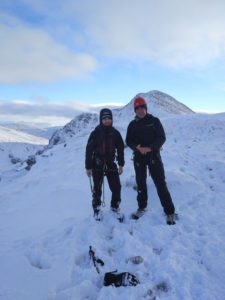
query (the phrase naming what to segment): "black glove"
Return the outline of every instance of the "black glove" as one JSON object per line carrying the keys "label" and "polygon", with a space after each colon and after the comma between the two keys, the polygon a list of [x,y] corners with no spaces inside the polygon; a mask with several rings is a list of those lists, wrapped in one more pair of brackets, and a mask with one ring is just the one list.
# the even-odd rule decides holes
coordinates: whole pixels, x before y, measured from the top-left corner
{"label": "black glove", "polygon": [[107,286],[112,285],[117,287],[124,286],[135,286],[140,283],[136,276],[134,274],[127,272],[118,273],[114,272],[109,272],[105,274],[104,279],[104,285]]}
{"label": "black glove", "polygon": [[97,258],[96,257],[96,262],[102,266],[104,266],[104,263],[101,259]]}

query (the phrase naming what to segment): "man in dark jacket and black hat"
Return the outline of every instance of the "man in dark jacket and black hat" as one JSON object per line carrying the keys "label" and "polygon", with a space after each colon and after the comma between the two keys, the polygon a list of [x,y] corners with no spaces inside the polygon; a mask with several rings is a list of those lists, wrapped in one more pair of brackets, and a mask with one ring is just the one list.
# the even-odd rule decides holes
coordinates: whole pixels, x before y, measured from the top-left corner
{"label": "man in dark jacket and black hat", "polygon": [[147,177],[147,167],[156,187],[159,198],[160,198],[161,204],[167,217],[167,224],[175,224],[175,208],[170,193],[169,193],[165,179],[164,169],[160,154],[160,150],[166,139],[164,130],[160,120],[152,115],[147,113],[147,104],[144,98],[138,96],[134,101],[134,108],[136,115],[135,120],[131,121],[127,130],[126,143],[134,152],[134,165],[136,177],[137,189],[137,196],[138,208],[136,212],[132,214],[132,218],[137,219],[143,215],[146,210],[148,197],[146,181]]}
{"label": "man in dark jacket and black hat", "polygon": [[[86,147],[86,157],[85,164],[86,172],[89,177],[93,176],[94,187],[93,188],[93,197],[92,204],[94,212],[94,216],[96,220],[100,220],[102,216],[100,208],[101,206],[101,202],[102,186],[104,175],[107,177],[109,187],[112,193],[111,204],[111,210],[117,214],[119,214],[119,207],[121,200],[121,186],[119,176],[123,173],[124,159],[124,143],[119,131],[112,126],[113,122],[112,112],[109,108],[105,108],[100,111],[100,123],[90,135]],[[115,162],[115,158],[117,160],[118,166]]]}

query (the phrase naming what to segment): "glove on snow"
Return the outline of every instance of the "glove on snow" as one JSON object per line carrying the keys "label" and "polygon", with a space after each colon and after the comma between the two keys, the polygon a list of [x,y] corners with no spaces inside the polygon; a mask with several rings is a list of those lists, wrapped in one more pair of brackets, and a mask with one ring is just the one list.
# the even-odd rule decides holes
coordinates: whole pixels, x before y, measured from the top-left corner
{"label": "glove on snow", "polygon": [[129,272],[115,273],[117,272],[109,272],[105,274],[104,279],[104,285],[107,286],[112,285],[116,287],[125,286],[135,286],[140,283],[136,276],[133,274]]}

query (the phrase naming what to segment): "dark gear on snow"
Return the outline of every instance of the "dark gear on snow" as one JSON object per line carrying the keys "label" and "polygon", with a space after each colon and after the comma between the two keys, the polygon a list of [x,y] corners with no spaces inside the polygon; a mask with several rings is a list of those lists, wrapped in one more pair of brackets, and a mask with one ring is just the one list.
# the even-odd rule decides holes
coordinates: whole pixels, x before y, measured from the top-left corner
{"label": "dark gear on snow", "polygon": [[[140,283],[137,277],[133,274],[129,272],[116,273],[118,272],[116,271],[112,272],[109,272],[105,273],[104,278],[104,284],[105,286],[109,286],[112,285],[116,287],[125,286],[135,286]],[[97,273],[100,273],[99,265],[104,266],[104,262],[100,259],[95,256],[95,252],[93,251],[92,246],[89,246],[89,256],[92,261]]]}
{"label": "dark gear on snow", "polygon": [[104,284],[105,286],[109,286],[111,285],[116,287],[127,286],[135,286],[140,283],[137,277],[133,274],[129,272],[115,273],[118,271],[113,271],[115,272],[111,272],[105,273],[104,280]]}
{"label": "dark gear on snow", "polygon": [[99,270],[98,264],[101,264],[99,265],[104,266],[104,262],[100,259],[95,257],[95,253],[92,249],[92,246],[89,246],[89,256],[92,261],[93,261],[94,267],[95,267],[97,272],[100,273],[100,268]]}

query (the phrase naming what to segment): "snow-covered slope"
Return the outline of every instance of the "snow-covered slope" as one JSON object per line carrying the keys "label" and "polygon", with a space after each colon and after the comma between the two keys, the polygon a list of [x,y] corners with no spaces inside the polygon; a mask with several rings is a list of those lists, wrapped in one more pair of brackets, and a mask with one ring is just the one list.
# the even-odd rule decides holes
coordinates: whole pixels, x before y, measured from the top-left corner
{"label": "snow-covered slope", "polygon": [[18,132],[26,133],[33,136],[38,137],[45,138],[43,139],[48,139],[52,136],[55,131],[61,128],[60,126],[52,126],[48,127],[44,125],[40,124],[32,124],[23,122],[17,123],[13,122],[7,122],[9,123],[3,122],[5,123],[0,124],[0,126],[5,127],[9,129],[13,129],[17,131]]}
{"label": "snow-covered slope", "polygon": [[[84,153],[89,131],[89,127],[79,131],[79,122],[71,125],[66,137],[66,144],[60,144],[46,150],[45,155],[37,157],[37,162],[29,172],[19,172],[11,182],[3,176],[0,187],[0,300],[81,300],[85,299],[112,300],[166,299],[173,300],[220,300],[224,298],[225,290],[224,278],[225,274],[224,256],[225,250],[225,203],[224,199],[225,191],[225,114],[214,115],[178,114],[166,114],[162,119],[167,135],[167,141],[163,148],[162,155],[166,171],[167,182],[180,218],[175,226],[166,225],[157,194],[150,178],[148,178],[149,200],[149,212],[137,222],[129,219],[129,214],[137,208],[134,174],[131,151],[126,147],[126,165],[121,179],[122,187],[122,197],[121,210],[125,213],[126,221],[122,224],[113,219],[109,212],[110,192],[105,183],[105,217],[102,223],[96,223],[92,216],[90,184],[84,170]],[[136,287],[116,288],[103,286],[103,273],[115,270],[135,272],[141,283]],[[93,246],[97,256],[104,260],[105,264],[101,269],[101,274],[97,273],[88,256],[89,245]],[[127,124],[134,116],[127,110],[119,125],[124,138]],[[130,262],[129,257],[140,254],[144,260],[141,264],[135,265]],[[83,119],[83,124],[91,124],[91,128],[97,121],[97,117],[87,115],[88,123]]]}
{"label": "snow-covered slope", "polygon": [[[43,146],[47,144],[48,140],[42,137],[37,136],[16,130],[11,128],[0,126],[0,172],[1,174],[5,172],[8,173],[12,168],[12,162],[21,161],[25,160],[30,155],[43,148]],[[4,175],[0,175],[1,178]]]}
{"label": "snow-covered slope", "polygon": [[37,136],[26,133],[25,133],[21,131],[6,127],[0,126],[0,143],[12,143],[14,142],[32,144],[46,144],[46,139],[41,137],[37,137]]}

